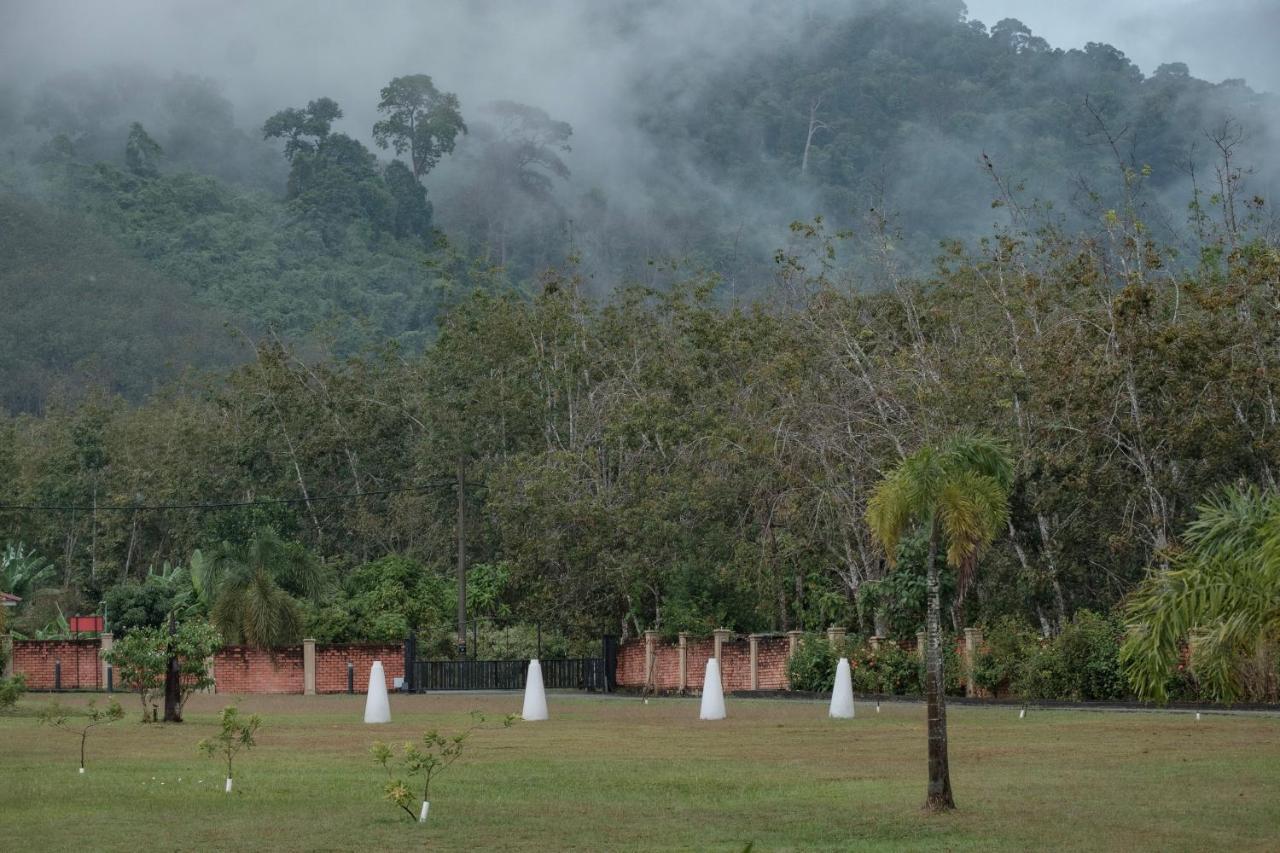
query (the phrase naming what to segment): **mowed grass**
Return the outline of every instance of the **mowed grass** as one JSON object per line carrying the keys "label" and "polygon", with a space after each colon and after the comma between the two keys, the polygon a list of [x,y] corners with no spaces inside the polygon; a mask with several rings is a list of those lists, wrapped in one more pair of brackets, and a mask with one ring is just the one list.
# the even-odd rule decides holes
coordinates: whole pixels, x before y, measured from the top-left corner
{"label": "mowed grass", "polygon": [[[130,718],[90,734],[88,774],[77,775],[77,739],[39,726],[33,714],[51,697],[30,694],[14,715],[0,716],[0,848],[15,850],[350,850],[360,849],[701,850],[840,850],[1280,850],[1280,721],[1277,717],[1173,714],[1032,711],[1021,721],[1015,708],[949,708],[952,774],[959,810],[946,816],[921,813],[926,773],[923,706],[916,704],[859,705],[855,721],[828,721],[823,703],[729,698],[729,720],[699,723],[697,700],[624,698],[552,693],[550,721],[501,727],[501,716],[520,709],[515,694],[392,696],[393,724],[364,726],[362,697],[194,696],[183,725],[141,725],[133,696],[121,696]],[[413,739],[432,726],[451,733],[466,725],[471,708],[491,716],[433,793],[429,824],[418,827],[382,798],[383,772],[368,757],[372,741]],[[227,797],[219,764],[196,753],[196,741],[213,733],[217,709],[230,702],[264,717],[258,747],[238,759],[235,793]],[[84,704],[86,696],[62,696],[64,704]]]}

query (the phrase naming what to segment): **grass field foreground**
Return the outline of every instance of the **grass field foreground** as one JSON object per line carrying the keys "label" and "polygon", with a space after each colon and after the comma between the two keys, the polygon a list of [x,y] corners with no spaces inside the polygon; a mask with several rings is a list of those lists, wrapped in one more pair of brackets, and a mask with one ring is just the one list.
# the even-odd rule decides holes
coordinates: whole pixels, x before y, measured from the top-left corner
{"label": "grass field foreground", "polygon": [[[38,725],[35,715],[52,697],[31,694],[0,720],[4,783],[0,787],[0,846],[15,850],[348,850],[352,849],[711,850],[827,850],[982,849],[1263,850],[1280,848],[1280,717],[1258,716],[1035,711],[1020,721],[1016,708],[949,708],[952,774],[959,811],[938,817],[920,812],[925,781],[924,706],[886,702],[881,713],[862,703],[854,721],[830,721],[817,701],[729,700],[729,720],[699,723],[696,700],[550,695],[551,721],[502,727],[500,717],[521,707],[518,694],[392,696],[393,724],[368,727],[361,722],[363,696],[195,696],[183,725],[141,724],[133,696],[120,696],[130,717],[90,735],[87,774],[77,775],[78,740]],[[368,755],[372,742],[415,739],[432,726],[450,734],[464,727],[473,708],[491,715],[460,762],[439,780],[426,826],[411,823],[381,796],[385,776]],[[238,758],[235,793],[225,796],[220,766],[196,753],[196,742],[214,732],[216,711],[230,702],[265,719],[255,748]],[[82,706],[90,697],[73,695],[59,701]]]}

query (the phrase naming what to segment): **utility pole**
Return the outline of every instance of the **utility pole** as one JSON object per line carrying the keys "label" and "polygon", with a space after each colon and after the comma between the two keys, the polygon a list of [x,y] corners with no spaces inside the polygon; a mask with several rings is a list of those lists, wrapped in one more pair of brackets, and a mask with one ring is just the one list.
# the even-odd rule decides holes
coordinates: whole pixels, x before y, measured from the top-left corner
{"label": "utility pole", "polygon": [[465,657],[467,645],[466,634],[466,576],[465,499],[465,457],[460,452],[457,464],[457,621],[458,650],[461,657]]}

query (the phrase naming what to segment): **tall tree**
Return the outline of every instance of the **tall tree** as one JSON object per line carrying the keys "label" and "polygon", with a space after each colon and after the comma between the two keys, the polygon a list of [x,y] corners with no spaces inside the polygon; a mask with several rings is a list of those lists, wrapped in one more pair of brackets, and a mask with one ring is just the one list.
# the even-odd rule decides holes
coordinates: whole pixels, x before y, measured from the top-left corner
{"label": "tall tree", "polygon": [[309,102],[305,108],[289,108],[280,111],[268,118],[263,127],[263,139],[281,138],[285,140],[285,156],[291,163],[297,154],[304,152],[309,153],[315,151],[330,134],[332,123],[343,116],[340,106],[330,98],[324,97]]}
{"label": "tall tree", "polygon": [[957,599],[973,579],[979,553],[997,537],[1006,522],[1013,467],[1010,451],[1002,442],[971,436],[960,436],[939,447],[927,446],[904,458],[876,488],[867,508],[867,521],[876,539],[882,544],[891,563],[904,534],[921,529],[928,535],[926,680],[929,781],[925,808],[936,811],[955,808],[949,775],[940,621],[940,580],[937,554],[945,545],[947,564],[957,572]]}
{"label": "tall tree", "polygon": [[374,140],[382,148],[392,148],[397,154],[410,153],[410,163],[414,176],[420,179],[436,165],[442,156],[453,151],[458,133],[466,134],[467,129],[460,112],[460,104],[456,94],[438,91],[429,75],[418,74],[394,78],[382,91],[377,110],[387,116],[373,125]]}

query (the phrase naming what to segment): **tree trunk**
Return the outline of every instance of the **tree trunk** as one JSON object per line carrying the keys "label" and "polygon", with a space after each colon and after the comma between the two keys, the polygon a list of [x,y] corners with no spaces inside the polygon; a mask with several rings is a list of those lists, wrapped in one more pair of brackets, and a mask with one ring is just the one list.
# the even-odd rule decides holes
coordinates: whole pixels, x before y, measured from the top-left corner
{"label": "tree trunk", "polygon": [[928,604],[926,628],[926,684],[929,781],[925,810],[943,811],[955,808],[949,776],[944,687],[940,629],[940,585],[937,558],[940,531],[936,519],[932,525],[927,564],[927,584]]}
{"label": "tree trunk", "polygon": [[176,633],[176,620],[171,612],[168,626],[170,643],[165,682],[165,703],[164,722],[182,722],[180,710],[180,672],[178,660],[173,648],[173,644]]}

